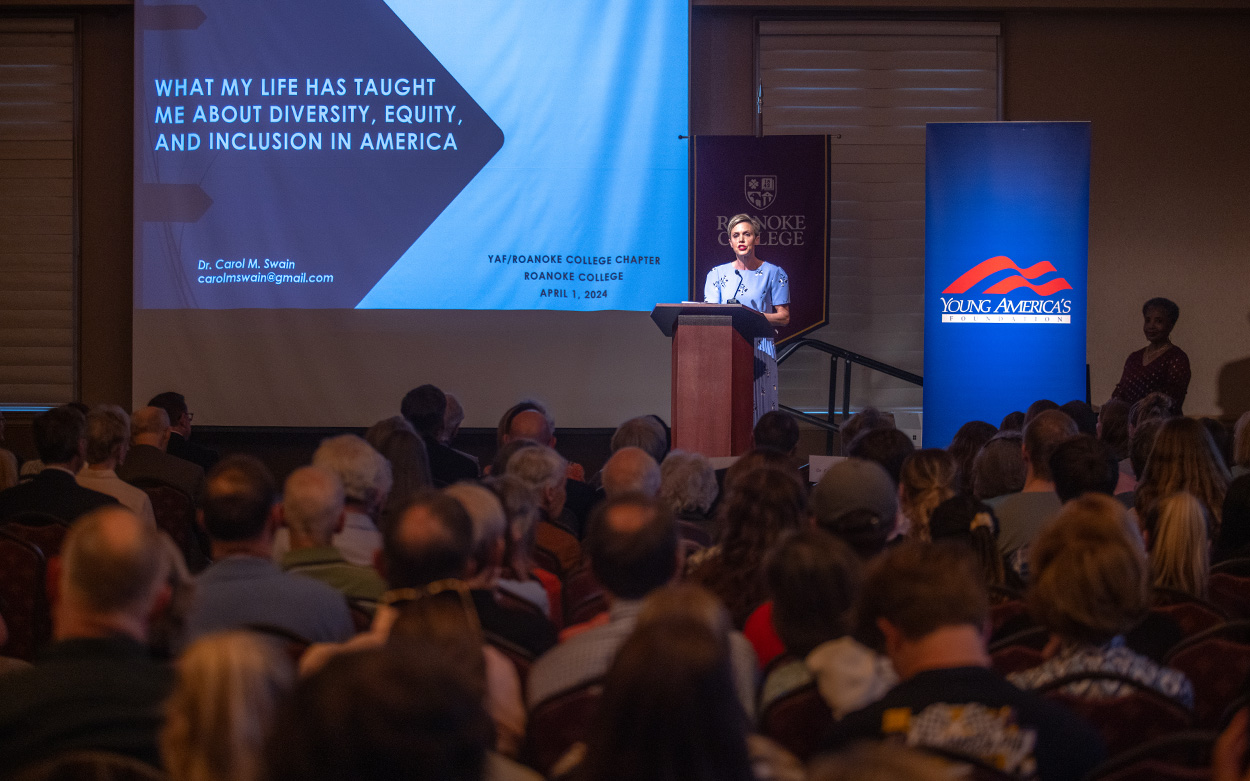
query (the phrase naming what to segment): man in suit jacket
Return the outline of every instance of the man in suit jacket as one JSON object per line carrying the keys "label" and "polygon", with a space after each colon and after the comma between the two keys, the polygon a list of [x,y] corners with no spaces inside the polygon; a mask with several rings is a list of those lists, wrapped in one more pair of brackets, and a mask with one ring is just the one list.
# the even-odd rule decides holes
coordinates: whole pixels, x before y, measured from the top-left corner
{"label": "man in suit jacket", "polygon": [[132,419],[131,447],[123,463],[116,470],[119,477],[128,482],[150,479],[160,481],[176,487],[194,499],[198,499],[202,492],[205,478],[205,470],[196,464],[169,454],[165,452],[171,437],[171,428],[168,414],[159,407],[149,406],[136,411]]}
{"label": "man in suit jacket", "polygon": [[85,444],[85,416],[73,407],[64,406],[45,411],[33,420],[33,431],[37,450],[45,468],[31,480],[0,492],[0,520],[17,514],[30,512],[51,515],[68,522],[91,510],[104,505],[117,503],[113,497],[78,485],[76,475],[84,464]]}
{"label": "man in suit jacket", "polygon": [[171,425],[171,435],[166,449],[168,454],[197,464],[207,473],[220,459],[220,454],[211,449],[190,441],[192,414],[189,410],[184,395],[170,391],[156,395],[149,402],[149,406],[160,407],[166,411]]}

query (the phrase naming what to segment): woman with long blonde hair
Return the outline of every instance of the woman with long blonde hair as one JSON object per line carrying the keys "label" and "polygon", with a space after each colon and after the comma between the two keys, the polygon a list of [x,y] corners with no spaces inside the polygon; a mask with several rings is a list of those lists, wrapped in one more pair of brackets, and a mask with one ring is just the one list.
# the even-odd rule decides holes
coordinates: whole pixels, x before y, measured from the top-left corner
{"label": "woman with long blonde hair", "polygon": [[1199,421],[1188,418],[1170,418],[1161,425],[1144,468],[1136,491],[1135,508],[1139,518],[1144,519],[1153,506],[1161,499],[1182,491],[1193,495],[1202,505],[1213,523],[1212,533],[1218,530],[1224,498],[1230,481],[1229,473],[1208,431]]}
{"label": "woman with long blonde hair", "polygon": [[1201,503],[1191,494],[1180,492],[1161,499],[1146,517],[1145,528],[1147,534],[1152,586],[1180,591],[1199,598],[1207,598],[1210,563],[1209,520]]}
{"label": "woman with long blonde hair", "polygon": [[255,781],[260,778],[262,748],[271,729],[278,702],[292,684],[294,675],[290,659],[269,640],[243,630],[210,634],[193,643],[177,662],[177,683],[166,705],[166,722],[160,736],[161,757],[171,781]]}
{"label": "woman with long blonde hair", "polygon": [[909,536],[926,541],[930,539],[929,520],[935,508],[944,501],[955,495],[955,483],[958,476],[958,465],[954,457],[946,450],[931,448],[917,451],[908,456],[901,469],[899,484],[900,508],[910,523]]}

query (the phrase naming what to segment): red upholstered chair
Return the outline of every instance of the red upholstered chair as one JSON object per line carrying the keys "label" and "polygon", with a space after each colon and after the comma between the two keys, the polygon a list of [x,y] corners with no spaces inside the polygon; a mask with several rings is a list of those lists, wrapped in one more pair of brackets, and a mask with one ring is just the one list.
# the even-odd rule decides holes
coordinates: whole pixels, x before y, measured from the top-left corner
{"label": "red upholstered chair", "polygon": [[1212,747],[1217,736],[1211,731],[1187,730],[1150,741],[1108,759],[1088,776],[1089,781],[1204,781],[1211,778],[1210,760]]}
{"label": "red upholstered chair", "polygon": [[821,696],[814,682],[784,695],[770,704],[760,717],[760,732],[780,744],[796,756],[805,761],[818,750],[822,738],[834,721],[831,709]]}
{"label": "red upholstered chair", "polygon": [[1196,634],[1226,621],[1227,617],[1219,608],[1212,604],[1184,592],[1155,587],[1152,591],[1152,612],[1160,613],[1170,618],[1178,624],[1186,637]]}
{"label": "red upholstered chair", "polygon": [[1211,574],[1221,573],[1230,574],[1241,577],[1250,577],[1250,557],[1237,558],[1229,559],[1213,564],[1211,568]]}
{"label": "red upholstered chair", "polygon": [[608,609],[607,595],[604,589],[595,578],[589,566],[582,566],[569,575],[564,582],[563,598],[565,611],[565,626],[570,626],[587,621]]}
{"label": "red upholstered chair", "polygon": [[1194,687],[1196,724],[1204,728],[1219,728],[1222,715],[1227,708],[1242,692],[1242,688],[1250,673],[1250,620],[1227,622],[1190,637],[1179,643],[1168,653],[1164,663],[1184,673]]}
{"label": "red upholstered chair", "polygon": [[0,527],[14,536],[36,545],[47,559],[60,555],[61,547],[69,529],[68,525],[52,516],[34,513],[24,513],[6,519]]}
{"label": "red upholstered chair", "polygon": [[556,762],[576,743],[585,740],[603,692],[602,681],[597,680],[555,695],[540,703],[532,710],[528,722],[526,742],[522,755],[529,764],[545,775],[549,775]]}
{"label": "red upholstered chair", "polygon": [[39,547],[0,528],[0,611],[9,629],[9,640],[2,650],[5,655],[30,661],[51,636],[51,616],[45,588],[47,573],[46,559]]}
{"label": "red upholstered chair", "polygon": [[1051,637],[1049,631],[1043,627],[1035,626],[994,641],[988,649],[994,669],[1004,675],[1029,669],[1040,665],[1044,660],[1042,652]]}
{"label": "red upholstered chair", "polygon": [[1026,603],[1019,599],[1010,599],[991,605],[990,616],[992,630],[991,635],[995,635],[1008,622],[1028,615],[1028,608]]}
{"label": "red upholstered chair", "polygon": [[182,553],[188,568],[193,573],[197,573],[209,566],[209,558],[197,527],[196,510],[193,499],[177,487],[152,479],[137,480],[133,483],[147,494],[151,502],[158,527],[167,533]]}
{"label": "red upholstered chair", "polygon": [[[1135,747],[1144,742],[1189,729],[1193,726],[1193,715],[1191,711],[1170,698],[1125,676],[1109,673],[1085,673],[1062,677],[1038,689],[1040,694],[1065,706],[1088,720],[1101,734],[1111,756]],[[1113,697],[1089,697],[1064,692],[1064,688],[1072,684],[1085,682],[1096,683],[1101,681],[1113,681],[1121,685],[1121,690],[1129,692]]]}
{"label": "red upholstered chair", "polygon": [[1215,572],[1210,576],[1208,600],[1232,620],[1250,619],[1250,576],[1237,575],[1225,572]]}
{"label": "red upholstered chair", "polygon": [[83,750],[63,753],[52,759],[28,767],[11,777],[15,781],[167,781],[168,777],[159,769],[131,757],[102,751]]}

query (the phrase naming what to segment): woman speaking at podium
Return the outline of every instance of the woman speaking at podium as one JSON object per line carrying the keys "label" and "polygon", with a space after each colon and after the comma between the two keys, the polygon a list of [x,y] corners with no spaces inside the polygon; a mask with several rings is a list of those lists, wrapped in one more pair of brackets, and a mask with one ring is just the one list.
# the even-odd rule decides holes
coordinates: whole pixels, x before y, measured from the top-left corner
{"label": "woman speaking at podium", "polygon": [[[759,259],[756,252],[763,225],[755,218],[746,214],[738,214],[730,219],[727,226],[728,243],[736,256],[733,261],[714,267],[706,277],[704,298],[707,303],[741,304],[762,314],[769,322],[778,327],[788,325],[790,318],[789,308],[790,300],[788,276],[780,267]],[[777,393],[777,369],[773,339],[755,339],[755,419],[778,408]]]}

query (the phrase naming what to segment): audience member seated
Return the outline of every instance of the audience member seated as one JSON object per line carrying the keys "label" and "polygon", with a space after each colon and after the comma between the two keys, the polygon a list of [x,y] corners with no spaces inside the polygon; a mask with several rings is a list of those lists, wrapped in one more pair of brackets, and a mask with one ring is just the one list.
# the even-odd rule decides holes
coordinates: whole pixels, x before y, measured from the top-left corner
{"label": "audience member seated", "polygon": [[717,471],[717,479],[722,482],[719,494],[719,500],[724,502],[738,479],[747,474],[760,468],[771,468],[784,474],[797,485],[803,493],[807,493],[808,485],[796,467],[792,458],[779,451],[768,448],[759,447],[749,450],[736,459],[723,473]]}
{"label": "audience member seated", "polygon": [[758,448],[766,448],[778,451],[792,458],[796,456],[800,433],[798,425],[794,417],[784,412],[775,410],[766,413],[756,422],[752,435],[752,446]]}
{"label": "audience member seated", "polygon": [[558,628],[563,622],[562,582],[555,574],[536,565],[533,559],[536,529],[541,515],[537,494],[533,487],[514,475],[503,474],[488,479],[489,486],[495,493],[501,503],[507,522],[502,572],[497,587],[523,599],[536,595],[534,584],[538,585],[542,592],[542,600],[533,600],[536,606],[546,605],[547,615]]}
{"label": "audience member seated", "polygon": [[971,495],[961,494],[943,502],[935,508],[930,518],[930,532],[932,541],[949,540],[967,545],[976,555],[982,574],[987,586],[1018,591],[1023,591],[1024,583],[1015,572],[1006,566],[998,548],[998,522],[991,507]]}
{"label": "audience member seated", "polygon": [[[599,678],[606,672],[618,648],[634,628],[645,597],[676,578],[681,564],[674,519],[670,513],[655,501],[639,495],[627,495],[607,502],[595,510],[587,539],[587,549],[591,570],[609,595],[609,618],[606,623],[580,632],[538,659],[531,669],[528,683],[527,700],[531,709],[554,695]],[[755,658],[748,642],[735,632],[731,637],[732,655],[744,707],[751,711],[754,697]]]}
{"label": "audience member seated", "polygon": [[480,465],[476,456],[454,448],[453,443],[458,434],[465,417],[464,409],[456,397],[451,394],[446,394],[446,405],[444,417],[444,425],[438,437],[439,441],[461,455]]}
{"label": "audience member seated", "polygon": [[1013,411],[1004,416],[999,425],[999,432],[1022,432],[1025,418],[1025,413],[1021,411]]}
{"label": "audience member seated", "polygon": [[1018,431],[999,431],[973,459],[972,494],[982,501],[1018,492],[1025,486],[1027,471],[1023,458],[1023,435]]}
{"label": "audience member seated", "polygon": [[668,452],[668,432],[656,416],[647,415],[628,419],[618,427],[611,438],[609,445],[610,453],[614,454],[627,447],[639,448],[647,453],[658,463],[662,462]]}
{"label": "audience member seated", "polygon": [[850,458],[830,466],[812,492],[808,504],[809,515],[815,525],[845,542],[865,561],[880,553],[894,533],[897,510],[897,489],[886,471],[877,463],[855,458]]}
{"label": "audience member seated", "polygon": [[1031,404],[1026,410],[1022,426],[1022,431],[1027,429],[1029,423],[1040,414],[1046,411],[1057,410],[1061,411],[1060,406],[1054,401],[1047,399],[1039,399]]}
{"label": "audience member seated", "polygon": [[1129,410],[1128,423],[1130,440],[1139,426],[1149,421],[1156,420],[1162,422],[1175,416],[1172,411],[1173,402],[1171,397],[1161,392],[1156,391],[1148,394],[1137,401],[1132,403]]}
{"label": "audience member seated", "polygon": [[971,493],[973,489],[973,461],[984,445],[997,434],[997,428],[986,421],[973,420],[963,424],[957,431],[946,449],[955,460],[957,468],[957,477],[955,485],[957,492]]}
{"label": "audience member seated", "polygon": [[[1009,559],[1021,549],[1028,545],[1046,522],[1057,514],[1062,503],[1056,492],[1049,464],[1050,457],[1059,444],[1078,433],[1075,423],[1065,414],[1056,409],[1047,409],[1038,413],[1025,425],[1022,452],[1026,470],[1025,484],[1020,492],[986,500],[994,509],[1000,523],[999,542],[1000,552]],[[1025,574],[1023,566],[1015,566],[1018,572]]]}
{"label": "audience member seated", "polygon": [[581,564],[581,546],[573,531],[561,524],[567,496],[566,461],[551,448],[539,445],[519,448],[507,463],[505,474],[514,475],[532,487],[537,493],[542,517],[536,526],[535,537],[537,545],[557,561],[561,571],[554,573],[562,579]]}
{"label": "audience member seated", "polygon": [[155,525],[156,521],[150,499],[145,492],[123,481],[114,470],[127,458],[130,441],[130,417],[119,407],[111,405],[101,405],[92,410],[86,417],[85,432],[84,465],[75,478],[80,486],[112,496],[146,522]]}
{"label": "audience member seated", "polygon": [[156,735],[161,725],[161,707],[174,681],[170,670],[150,657],[146,647],[152,620],[168,597],[164,586],[169,564],[155,528],[119,505],[93,510],[75,523],[63,545],[59,587],[60,597],[53,612],[54,640],[33,667],[0,677],[0,775],[6,777],[23,765],[69,751],[90,749],[119,753],[159,766]]}
{"label": "audience member seated", "polygon": [[[1127,647],[1124,635],[1142,620],[1150,606],[1149,565],[1140,541],[1123,507],[1108,496],[1092,494],[1068,502],[1055,520],[1044,528],[1032,546],[1030,570],[1032,578],[1027,596],[1032,614],[1052,633],[1046,661],[1038,667],[1008,676],[1011,682],[1024,689],[1036,689],[1064,677],[1080,673],[1113,673],[1126,676],[1191,708],[1193,704],[1193,687],[1181,672],[1158,665]],[[1065,693],[1087,697],[1114,697],[1126,692],[1123,684],[1115,680],[1077,681],[1064,689]]]}
{"label": "audience member seated", "polygon": [[700,552],[703,556],[688,570],[688,579],[706,588],[726,603],[736,628],[742,628],[750,614],[767,599],[767,587],[763,571],[763,558],[783,536],[804,526],[806,498],[796,481],[789,479],[784,472],[770,468],[761,468],[747,473],[733,483],[721,508],[721,520],[725,532],[719,545]]}
{"label": "audience member seated", "polygon": [[658,498],[676,517],[679,522],[693,524],[704,531],[710,539],[716,539],[715,526],[709,512],[717,497],[718,490],[714,471],[709,460],[703,454],[676,450],[671,450],[661,465],[661,482]]}
{"label": "audience member seated", "polygon": [[[14,453],[7,449],[0,447],[0,492],[17,484],[19,475],[17,458]],[[4,414],[0,410],[0,443],[5,442],[5,423]]]}
{"label": "audience member seated", "polygon": [[207,635],[191,645],[178,660],[176,685],[165,707],[165,724],[159,736],[163,765],[171,781],[260,781],[264,743],[272,730],[278,704],[292,686],[294,677],[291,661],[276,644],[253,633],[238,631]]}
{"label": "audience member seated", "polygon": [[1222,521],[1218,531],[1217,544],[1213,553],[1213,560],[1223,560],[1246,557],[1250,557],[1250,475],[1243,475],[1232,482],[1226,495],[1222,513]]}
{"label": "audience member seated", "polygon": [[1105,750],[1093,728],[1035,694],[1021,691],[990,669],[984,632],[988,616],[988,598],[975,556],[962,545],[907,541],[891,549],[869,565],[856,610],[861,623],[876,626],[884,637],[887,653],[902,681],[879,701],[847,716],[834,727],[827,747],[837,749],[863,739],[885,739],[918,748],[968,755],[1008,773],[1026,777],[1034,772],[1041,781],[1067,781],[1083,777],[1104,758]]}
{"label": "audience member seated", "polygon": [[839,434],[841,443],[842,455],[848,455],[847,449],[852,441],[863,432],[878,429],[890,429],[895,427],[893,421],[892,416],[888,417],[875,407],[868,406],[862,409],[840,424]]}
{"label": "audience member seated", "polygon": [[929,518],[934,508],[943,501],[955,495],[955,484],[958,474],[957,464],[953,456],[945,450],[933,448],[915,451],[904,462],[900,472],[899,501],[902,519],[907,525],[905,536],[923,540],[930,539]]}
{"label": "audience member seated", "polygon": [[249,456],[232,456],[222,460],[207,476],[205,495],[199,517],[210,538],[214,563],[196,577],[196,591],[186,625],[188,642],[211,632],[257,625],[279,628],[312,642],[347,640],[354,632],[346,600],[340,592],[312,578],[282,572],[273,562],[272,538],[277,524],[276,493],[272,476],[262,463]]}
{"label": "audience member seated", "polygon": [[390,463],[392,479],[391,488],[378,514],[378,527],[382,528],[394,522],[416,493],[433,485],[425,443],[407,421],[401,416],[393,416],[375,424],[366,432],[364,439]]}
{"label": "audience member seated", "polygon": [[205,475],[204,469],[197,464],[169,454],[166,449],[172,437],[168,414],[159,407],[149,406],[136,411],[131,421],[131,446],[124,461],[116,468],[117,476],[130,483],[143,480],[155,480],[171,485],[197,501],[202,493]]}
{"label": "audience member seated", "polygon": [[895,485],[898,485],[903,462],[914,452],[915,447],[908,435],[892,427],[865,431],[852,440],[847,450],[849,456],[875,462],[881,465],[890,476]]}
{"label": "audience member seated", "polygon": [[285,482],[280,508],[281,520],[288,532],[289,550],[281,556],[279,564],[284,572],[306,576],[322,582],[343,594],[351,604],[372,615],[387,586],[375,568],[349,563],[332,543],[334,535],[340,531],[345,521],[345,502],[342,484],[337,475],[324,467],[308,466],[294,470]]}
{"label": "audience member seated", "polygon": [[1112,451],[1102,442],[1092,435],[1082,433],[1059,444],[1052,453],[1048,462],[1056,494],[1063,503],[1090,492],[1113,496],[1120,476],[1118,464]]}
{"label": "audience member seated", "polygon": [[[527,400],[516,405],[505,414],[500,426],[499,444],[501,449],[519,440],[532,442],[552,449],[556,448],[555,422],[546,407],[537,401]],[[602,498],[598,491],[586,483],[585,471],[582,465],[566,461],[565,507],[559,522],[580,539],[583,535],[586,521],[593,506]],[[646,418],[655,426],[654,418]]]}
{"label": "audience member seated", "polygon": [[[333,544],[348,562],[360,566],[374,566],[377,555],[382,546],[382,536],[374,522],[392,487],[392,476],[390,464],[362,438],[348,434],[325,439],[313,454],[312,464],[329,470],[338,476],[345,494],[345,518],[342,529],[334,535]],[[275,560],[279,560],[289,548],[289,539],[286,530],[279,529],[275,541]]]}
{"label": "audience member seated", "polygon": [[948,762],[934,755],[897,745],[885,745],[877,743],[862,743],[837,753],[824,755],[809,765],[807,781],[952,781],[952,769]]}
{"label": "audience member seated", "polygon": [[1117,461],[1120,474],[1119,482],[1115,494],[1133,490],[1137,481],[1132,473],[1130,457],[1130,440],[1128,430],[1128,419],[1129,405],[1121,399],[1110,399],[1099,408],[1096,435],[1112,452]]}
{"label": "audience member seated", "polygon": [[1250,410],[1241,415],[1235,424],[1230,474],[1233,480],[1237,478],[1250,473]]}
{"label": "audience member seated", "polygon": [[[808,529],[786,538],[770,555],[765,566],[772,601],[759,608],[748,623],[747,636],[758,647],[764,631],[774,628],[788,658],[772,668],[763,682],[760,697],[761,712],[781,697],[814,681],[837,719],[882,697],[898,680],[888,660],[851,637],[850,612],[859,591],[862,564],[848,545],[818,529]],[[752,633],[752,623],[765,616],[770,625]]]}
{"label": "audience member seated", "polygon": [[1078,433],[1096,436],[1098,425],[1098,416],[1086,402],[1079,400],[1072,400],[1060,406],[1059,409],[1070,417],[1077,425]]}
{"label": "audience member seated", "polygon": [[435,487],[441,487],[462,480],[476,480],[479,475],[478,464],[470,458],[454,450],[439,440],[444,427],[447,402],[445,393],[435,386],[427,384],[417,387],[406,394],[401,404],[401,414],[421,437],[427,449],[430,471]]}
{"label": "audience member seated", "polygon": [[300,682],[280,706],[273,733],[266,747],[264,777],[270,781],[379,781],[420,778],[454,781],[475,781],[484,778],[488,752],[494,742],[492,724],[473,681],[467,679],[460,665],[431,654],[406,653],[389,647],[341,655],[329,661],[324,668]]}
{"label": "audience member seated", "polygon": [[661,485],[661,470],[656,460],[645,451],[638,447],[626,446],[615,451],[605,464],[601,473],[605,498],[610,499],[630,493],[640,493],[650,498],[656,498]]}
{"label": "audience member seated", "polygon": [[178,392],[168,391],[157,395],[148,402],[148,406],[161,408],[165,411],[171,426],[171,435],[166,449],[168,454],[194,463],[207,472],[220,460],[220,455],[212,449],[190,441],[193,415],[189,410],[184,396]]}
{"label": "audience member seated", "polygon": [[1153,587],[1183,592],[1199,599],[1207,599],[1210,569],[1209,518],[1196,498],[1184,491],[1160,499],[1143,519],[1142,528],[1149,554],[1150,580]]}
{"label": "audience member seated", "polygon": [[442,493],[458,502],[469,516],[473,529],[473,543],[466,572],[462,577],[469,590],[483,629],[489,637],[500,639],[521,649],[534,659],[556,644],[555,628],[547,617],[546,594],[539,583],[534,583],[526,600],[543,600],[534,610],[514,608],[500,603],[495,594],[502,570],[508,529],[503,507],[496,495],[481,485],[466,482],[447,486]]}
{"label": "audience member seated", "polygon": [[1136,490],[1143,476],[1146,464],[1153,449],[1155,439],[1164,421],[1162,418],[1153,418],[1143,422],[1135,428],[1130,439],[1130,449],[1129,466],[1134,477],[1134,490],[1116,493],[1116,498],[1129,509],[1134,509],[1136,500]]}
{"label": "audience member seated", "polygon": [[770,741],[749,735],[749,719],[736,701],[730,660],[726,647],[703,622],[687,618],[674,618],[639,627],[623,644],[606,677],[602,700],[593,720],[578,778],[587,781],[677,779],[722,779],[726,781],[750,781],[757,778],[802,779],[804,774],[796,760]]}
{"label": "audience member seated", "polygon": [[1143,518],[1155,502],[1162,498],[1181,491],[1189,493],[1199,500],[1215,528],[1219,526],[1224,498],[1230,481],[1229,474],[1208,432],[1199,421],[1188,418],[1172,418],[1165,421],[1160,427],[1136,490],[1135,507],[1139,518]]}
{"label": "audience member seated", "polygon": [[69,523],[92,509],[117,502],[114,497],[80,486],[76,481],[76,474],[84,464],[85,446],[85,416],[73,407],[64,406],[45,411],[33,419],[33,431],[36,447],[44,468],[30,480],[0,492],[0,521],[20,513],[36,513],[50,515]]}

